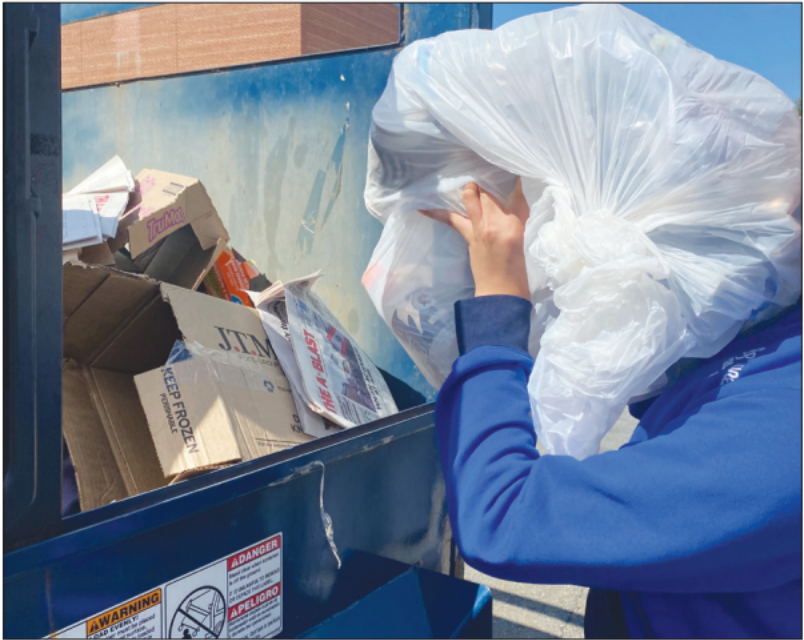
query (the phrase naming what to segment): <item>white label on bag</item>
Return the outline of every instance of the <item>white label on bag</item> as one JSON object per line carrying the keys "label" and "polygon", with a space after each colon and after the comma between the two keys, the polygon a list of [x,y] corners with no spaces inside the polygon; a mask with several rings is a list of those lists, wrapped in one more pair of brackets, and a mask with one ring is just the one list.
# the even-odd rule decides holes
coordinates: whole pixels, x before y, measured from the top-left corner
{"label": "white label on bag", "polygon": [[279,533],[149,591],[52,635],[51,637],[76,638],[270,638],[282,631],[282,534]]}

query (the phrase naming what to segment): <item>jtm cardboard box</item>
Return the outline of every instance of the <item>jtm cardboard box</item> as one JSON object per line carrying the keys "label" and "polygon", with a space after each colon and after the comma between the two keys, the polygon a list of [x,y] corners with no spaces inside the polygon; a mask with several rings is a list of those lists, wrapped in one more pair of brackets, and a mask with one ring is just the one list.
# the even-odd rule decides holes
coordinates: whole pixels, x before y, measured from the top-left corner
{"label": "jtm cardboard box", "polygon": [[[255,310],[189,290],[100,266],[66,263],[63,268],[64,284],[64,319],[63,428],[75,468],[82,511],[168,484],[169,480],[163,469],[134,380],[136,375],[155,370],[162,371],[177,340],[224,352],[245,353],[271,363],[277,362]],[[264,414],[260,410],[250,415],[266,439],[275,441],[277,448],[308,441],[310,437],[293,430],[295,406],[280,402]],[[231,448],[231,420],[206,420],[198,442],[204,445],[218,434],[230,447],[207,456],[206,461],[227,457],[232,461],[253,455],[252,451]],[[279,380],[275,385],[289,386],[277,363],[268,380]],[[167,466],[168,476],[180,467]]]}
{"label": "jtm cardboard box", "polygon": [[290,386],[277,360],[264,351],[265,337],[255,342],[244,335],[236,338],[243,348],[235,346],[232,350],[205,349],[196,344],[189,345],[192,355],[188,358],[134,377],[162,468],[167,477],[204,467],[251,459],[288,448],[312,438],[303,434]]}

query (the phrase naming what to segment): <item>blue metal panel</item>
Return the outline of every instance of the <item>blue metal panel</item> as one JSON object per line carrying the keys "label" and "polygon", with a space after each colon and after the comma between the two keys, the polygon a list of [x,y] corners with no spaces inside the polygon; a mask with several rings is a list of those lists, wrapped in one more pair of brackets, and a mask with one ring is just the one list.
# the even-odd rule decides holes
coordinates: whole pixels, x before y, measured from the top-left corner
{"label": "blue metal panel", "polygon": [[[307,638],[490,638],[492,633],[492,604],[491,593],[487,587],[365,553],[355,552],[346,559],[335,588],[346,596],[341,602],[352,604],[301,636]],[[367,575],[387,578],[380,586],[361,598],[366,592]]]}
{"label": "blue metal panel", "polygon": [[139,8],[151,6],[155,6],[156,3],[87,3],[84,4],[77,3],[73,4],[61,4],[61,23],[64,24],[81,20],[124,12]]}
{"label": "blue metal panel", "polygon": [[4,324],[4,396],[3,419],[4,453],[4,546],[8,540],[52,531],[60,518],[61,406],[61,264],[59,258],[62,234],[61,195],[61,141],[59,65],[60,38],[58,4],[7,4],[3,6],[4,128],[3,240]]}
{"label": "blue metal panel", "polygon": [[488,28],[487,26],[478,24],[478,5],[468,4],[462,4],[446,5],[438,3],[434,4],[403,4],[403,37],[405,44],[421,39],[433,37],[448,31],[471,28]]}
{"label": "blue metal panel", "polygon": [[336,550],[356,549],[447,573],[451,556],[443,485],[433,440],[432,411],[426,406],[399,417],[294,448],[282,454],[263,458],[134,498],[68,519],[65,523],[70,532],[4,556],[4,637],[42,637],[274,534],[283,532],[283,638],[299,635],[333,613],[338,565],[325,535],[318,501],[323,472],[323,505],[332,520]]}
{"label": "blue metal panel", "polygon": [[[383,228],[366,210],[363,199],[366,172],[368,132],[371,110],[385,87],[396,46],[379,51],[345,53],[211,73],[144,81],[69,92],[63,95],[64,185],[68,190],[116,153],[135,173],[146,167],[201,178],[231,235],[234,248],[257,263],[270,280],[293,278],[321,269],[325,275],[315,290],[375,362],[433,400],[434,392],[375,311],[359,280]],[[468,28],[478,21],[478,11],[469,5],[404,5],[404,33],[407,41],[452,29]]]}

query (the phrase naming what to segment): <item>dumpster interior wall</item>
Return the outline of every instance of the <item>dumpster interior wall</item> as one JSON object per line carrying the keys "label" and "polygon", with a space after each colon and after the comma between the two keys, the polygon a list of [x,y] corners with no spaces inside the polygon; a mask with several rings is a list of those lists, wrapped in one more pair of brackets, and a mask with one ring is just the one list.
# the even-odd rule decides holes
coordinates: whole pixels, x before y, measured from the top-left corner
{"label": "dumpster interior wall", "polygon": [[[389,47],[372,53],[350,52],[322,57],[302,57],[291,65],[273,64],[65,91],[63,98],[64,190],[68,190],[113,155],[119,154],[135,173],[147,165],[202,179],[237,249],[249,257],[268,278],[286,280],[322,269],[325,275],[316,291],[376,364],[433,400],[434,392],[375,311],[359,280],[380,235],[381,225],[366,211],[363,201],[367,155],[366,148],[371,109],[384,88],[396,48]],[[437,33],[445,20],[429,5],[406,7],[408,38]],[[469,23],[471,9],[455,8]]]}

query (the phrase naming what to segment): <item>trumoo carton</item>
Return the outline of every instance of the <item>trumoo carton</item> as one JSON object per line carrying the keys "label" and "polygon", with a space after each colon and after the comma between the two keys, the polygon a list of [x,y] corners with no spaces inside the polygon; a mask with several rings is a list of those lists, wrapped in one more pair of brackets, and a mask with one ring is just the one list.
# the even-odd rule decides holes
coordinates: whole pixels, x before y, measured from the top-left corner
{"label": "trumoo carton", "polygon": [[135,179],[136,187],[129,200],[128,208],[120,219],[116,237],[109,241],[109,247],[114,252],[117,266],[124,270],[144,274],[154,279],[191,289],[197,288],[228,243],[229,236],[204,186],[198,179],[151,169],[143,169]]}

